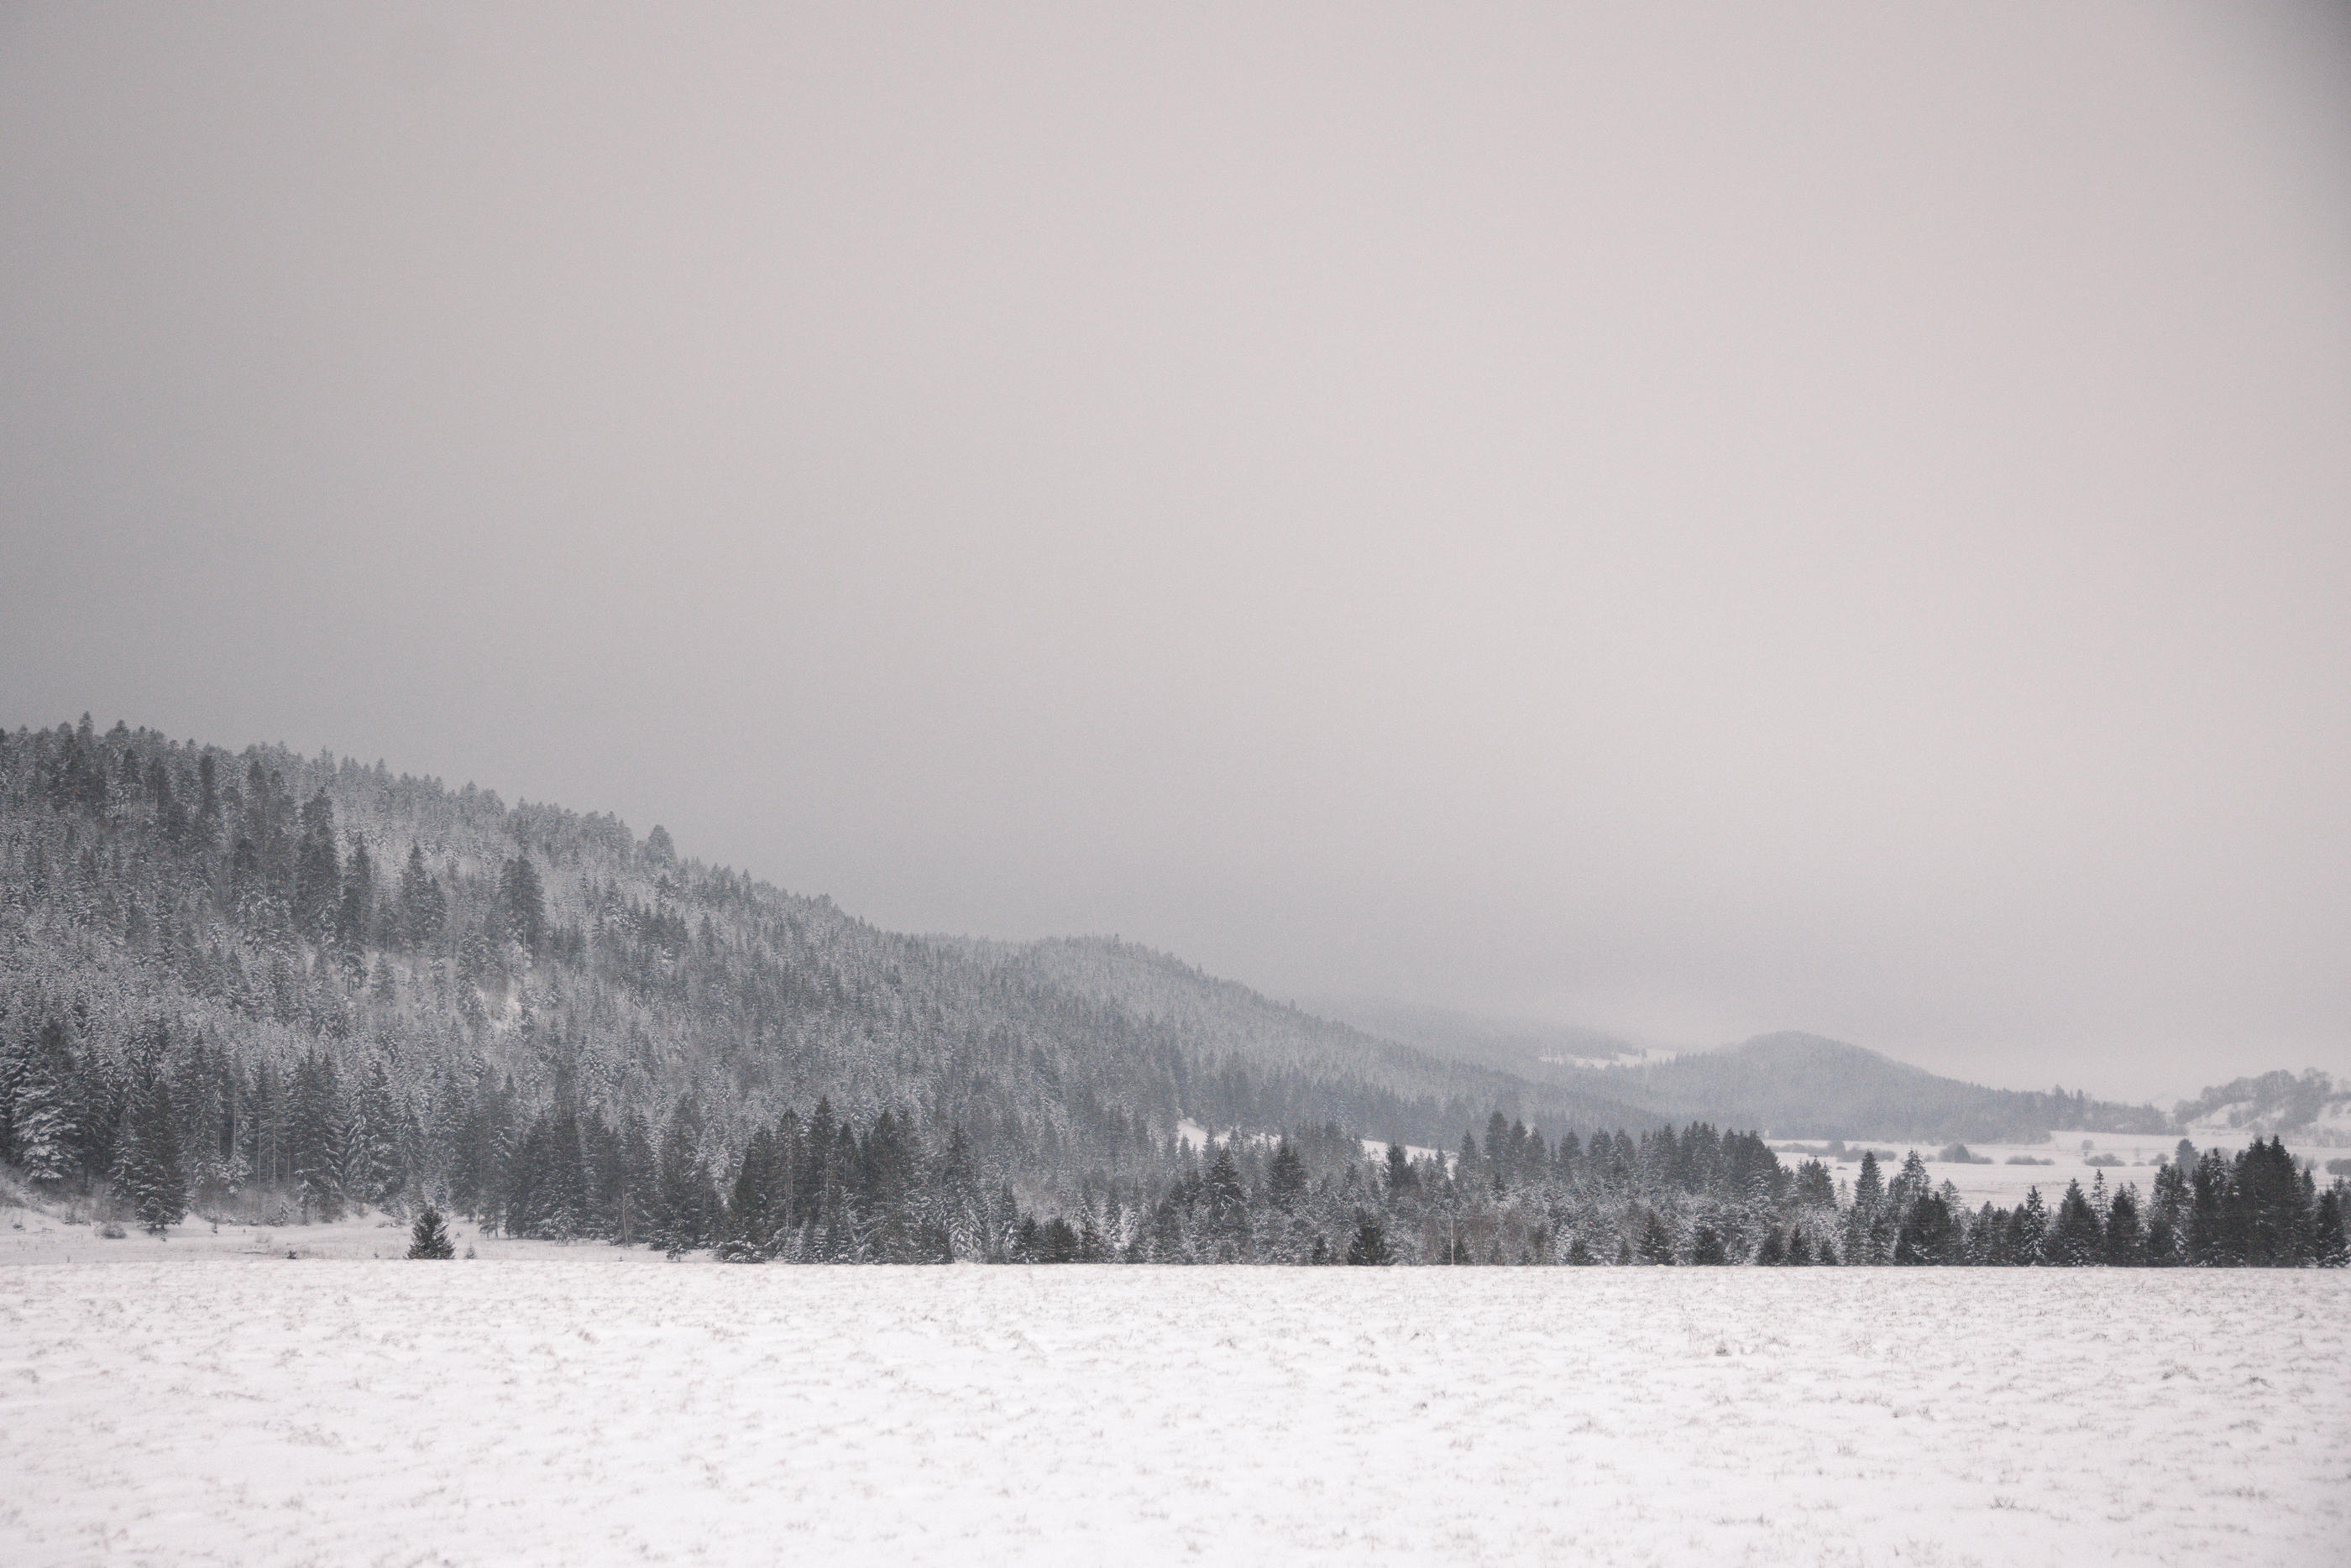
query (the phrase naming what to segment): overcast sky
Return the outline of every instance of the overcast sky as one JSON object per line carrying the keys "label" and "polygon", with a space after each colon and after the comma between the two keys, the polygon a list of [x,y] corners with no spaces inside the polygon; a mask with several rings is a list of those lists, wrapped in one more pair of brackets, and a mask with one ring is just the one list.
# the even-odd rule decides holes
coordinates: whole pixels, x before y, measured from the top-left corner
{"label": "overcast sky", "polygon": [[1281,995],[1343,992],[1592,1024],[1672,1044],[1810,1028],[1991,1082],[2170,1096],[2241,1069],[2351,1065],[2351,32],[2321,13],[2239,6],[1324,7],[432,8],[52,6],[0,10],[0,721],[98,716],[232,744],[275,738],[669,827],[683,846],[902,929],[1013,936],[1118,931]]}

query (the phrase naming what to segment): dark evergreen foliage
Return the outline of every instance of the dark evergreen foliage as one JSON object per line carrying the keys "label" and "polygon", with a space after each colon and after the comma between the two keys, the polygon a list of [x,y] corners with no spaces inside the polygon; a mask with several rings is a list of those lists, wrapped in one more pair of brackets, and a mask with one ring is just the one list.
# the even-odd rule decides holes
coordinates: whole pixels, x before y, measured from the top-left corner
{"label": "dark evergreen foliage", "polygon": [[442,1213],[435,1208],[428,1204],[419,1211],[412,1226],[412,1241],[405,1257],[413,1260],[447,1260],[455,1258],[454,1246]]}

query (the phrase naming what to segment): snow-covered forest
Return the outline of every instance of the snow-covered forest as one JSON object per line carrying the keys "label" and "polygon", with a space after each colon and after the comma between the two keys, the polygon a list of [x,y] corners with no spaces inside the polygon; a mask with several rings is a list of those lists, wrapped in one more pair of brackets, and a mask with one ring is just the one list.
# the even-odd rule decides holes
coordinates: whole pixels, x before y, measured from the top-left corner
{"label": "snow-covered forest", "polygon": [[2228,1154],[2182,1145],[2145,1191],[2104,1183],[1970,1210],[1914,1155],[1890,1174],[1867,1156],[1849,1182],[1815,1159],[1790,1169],[1759,1137],[1406,1049],[1291,1012],[1274,1033],[1248,1027],[1234,1001],[1262,1002],[1139,949],[1047,943],[1035,951],[900,937],[677,852],[667,835],[365,765],[257,747],[237,753],[84,722],[0,739],[0,1153],[33,1188],[162,1231],[192,1213],[270,1224],[439,1207],[516,1236],[608,1240],[750,1261],[1907,1264],[2341,1264],[2346,1199],[2273,1140]]}

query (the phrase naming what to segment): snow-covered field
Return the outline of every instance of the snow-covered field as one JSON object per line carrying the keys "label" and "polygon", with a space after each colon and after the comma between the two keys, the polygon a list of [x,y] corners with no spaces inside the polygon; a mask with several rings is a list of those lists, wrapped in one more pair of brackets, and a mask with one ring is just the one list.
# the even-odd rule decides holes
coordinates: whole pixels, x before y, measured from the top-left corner
{"label": "snow-covered field", "polygon": [[302,1563],[1444,1562],[2001,1564],[2076,1563],[2310,1565],[2351,1562],[2351,1277],[2339,1272],[1646,1270],[785,1269],[674,1266],[607,1249],[444,1263],[165,1251],[178,1243],[116,1243],[126,1262],[0,1264],[0,1563]]}

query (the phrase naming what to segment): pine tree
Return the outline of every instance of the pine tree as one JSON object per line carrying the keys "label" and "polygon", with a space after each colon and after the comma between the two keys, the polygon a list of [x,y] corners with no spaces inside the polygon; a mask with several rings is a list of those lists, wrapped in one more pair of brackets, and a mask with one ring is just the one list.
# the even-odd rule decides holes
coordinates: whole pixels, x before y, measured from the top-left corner
{"label": "pine tree", "polygon": [[398,1202],[407,1182],[402,1149],[400,1106],[381,1059],[373,1062],[367,1079],[357,1096],[348,1137],[345,1173],[346,1191],[362,1203],[387,1208]]}
{"label": "pine tree", "polygon": [[1206,1196],[1209,1233],[1218,1244],[1221,1262],[1240,1262],[1249,1236],[1247,1194],[1232,1158],[1232,1143],[1229,1138],[1218,1147],[1217,1155],[1207,1174]]}
{"label": "pine tree", "polygon": [[545,933],[545,905],[541,881],[528,854],[508,858],[502,870],[500,879],[500,901],[510,935],[534,954],[539,952]]}
{"label": "pine tree", "polygon": [[2019,1265],[2032,1265],[2043,1262],[2043,1251],[2048,1233],[2048,1217],[2044,1202],[2036,1185],[2029,1188],[2025,1202],[2013,1210],[2007,1227],[2007,1246],[2012,1262]]}
{"label": "pine tree", "polygon": [[1392,1141],[1387,1146],[1385,1157],[1387,1188],[1392,1199],[1419,1188],[1418,1177],[1404,1145]]}
{"label": "pine tree", "polygon": [[655,1212],[649,1216],[646,1236],[674,1256],[710,1244],[710,1216],[716,1204],[699,1150],[703,1117],[692,1096],[685,1096],[676,1105],[660,1149],[655,1195]]}
{"label": "pine tree", "polygon": [[1647,1214],[1640,1242],[1640,1260],[1644,1264],[1670,1265],[1676,1262],[1674,1239],[1656,1210],[1650,1210]]}
{"label": "pine tree", "polygon": [[1711,1224],[1700,1223],[1694,1233],[1692,1241],[1691,1264],[1702,1266],[1719,1266],[1728,1264],[1729,1261],[1725,1244],[1719,1231]]}
{"label": "pine tree", "polygon": [[334,940],[345,969],[356,984],[364,974],[365,950],[374,921],[375,889],[373,867],[363,840],[353,833],[334,922]]}
{"label": "pine tree", "polygon": [[2044,1261],[2063,1266],[2083,1266],[2098,1262],[2105,1241],[2095,1211],[2077,1180],[2070,1182],[2043,1250]]}
{"label": "pine tree", "polygon": [[442,1214],[437,1208],[428,1204],[416,1216],[412,1228],[412,1241],[406,1255],[411,1260],[448,1260],[454,1258],[454,1247]]}
{"label": "pine tree", "polygon": [[1937,1265],[1956,1262],[1959,1238],[1955,1219],[1946,1200],[1940,1194],[1926,1193],[1911,1203],[1902,1220],[1892,1259],[1897,1265]]}
{"label": "pine tree", "polygon": [[340,1219],[346,1200],[343,1173],[345,1159],[345,1123],[337,1072],[332,1058],[313,1051],[297,1066],[291,1107],[291,1173],[307,1219],[329,1222]]}
{"label": "pine tree", "polygon": [[2346,1239],[2346,1198],[2351,1198],[2344,1184],[2339,1182],[2320,1197],[2314,1209],[2311,1250],[2314,1262],[2322,1267],[2341,1268],[2351,1262],[2351,1239]]}
{"label": "pine tree", "polygon": [[2133,1186],[2126,1184],[2110,1199],[2105,1223],[2101,1262],[2112,1266],[2137,1266],[2146,1261],[2146,1240],[2139,1218],[2137,1199]]}
{"label": "pine tree", "polygon": [[413,841],[401,878],[399,898],[401,936],[411,948],[422,947],[438,935],[446,919],[446,898],[425,862],[420,847]]}
{"label": "pine tree", "polygon": [[1368,1211],[1358,1211],[1355,1231],[1347,1250],[1346,1262],[1350,1266],[1374,1266],[1388,1264],[1392,1260],[1384,1230],[1375,1217]]}
{"label": "pine tree", "polygon": [[340,859],[336,846],[332,806],[321,789],[301,811],[301,839],[296,854],[291,907],[297,929],[305,939],[323,944],[332,940],[334,918],[340,901]]}
{"label": "pine tree", "polygon": [[1874,1151],[1864,1150],[1854,1190],[1854,1207],[1865,1213],[1874,1213],[1885,1201],[1885,1187],[1880,1168]]}
{"label": "pine tree", "polygon": [[1268,1168],[1267,1179],[1268,1197],[1274,1207],[1286,1211],[1293,1210],[1304,1196],[1307,1186],[1307,1175],[1304,1164],[1286,1136],[1281,1140]]}
{"label": "pine tree", "polygon": [[187,1192],[181,1158],[179,1133],[167,1080],[161,1073],[148,1071],[133,1091],[133,1106],[126,1135],[120,1142],[115,1174],[118,1192],[128,1199],[141,1227],[161,1237],[187,1215]]}
{"label": "pine tree", "polygon": [[64,1023],[53,1018],[44,1023],[19,1071],[12,1122],[16,1162],[27,1178],[40,1184],[66,1180],[75,1170],[74,1147],[78,1139],[72,1116],[73,1062]]}

